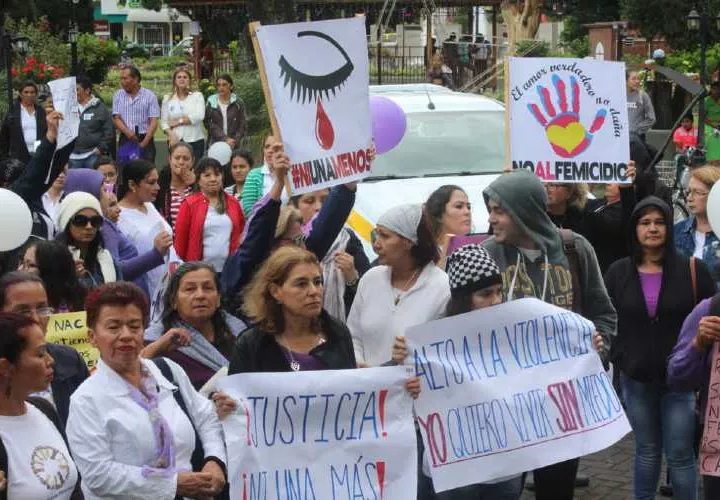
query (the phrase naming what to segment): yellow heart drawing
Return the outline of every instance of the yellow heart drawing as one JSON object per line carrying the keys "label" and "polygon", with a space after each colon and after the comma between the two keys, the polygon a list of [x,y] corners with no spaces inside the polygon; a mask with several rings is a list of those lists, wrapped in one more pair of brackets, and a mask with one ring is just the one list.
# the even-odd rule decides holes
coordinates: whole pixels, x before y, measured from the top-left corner
{"label": "yellow heart drawing", "polygon": [[585,139],[585,129],[580,123],[574,122],[564,127],[557,125],[553,125],[548,128],[546,132],[547,137],[551,144],[558,146],[564,149],[569,153],[572,153],[577,146]]}

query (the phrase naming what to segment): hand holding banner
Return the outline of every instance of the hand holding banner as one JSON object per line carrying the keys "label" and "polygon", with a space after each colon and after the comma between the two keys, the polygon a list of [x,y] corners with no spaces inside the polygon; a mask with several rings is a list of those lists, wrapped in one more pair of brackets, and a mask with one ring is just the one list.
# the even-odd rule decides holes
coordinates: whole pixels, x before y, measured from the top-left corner
{"label": "hand holding banner", "polygon": [[533,298],[518,300],[411,328],[407,334],[412,363],[422,383],[422,390],[415,407],[427,453],[432,478],[436,492],[500,478],[592,453],[610,446],[630,431],[629,424],[611,382],[592,346],[593,325],[579,315]]}
{"label": "hand holding banner", "polygon": [[509,85],[506,97],[511,161],[514,169],[521,168],[530,169],[546,182],[623,183],[629,182],[626,173],[630,155],[626,89],[624,63],[580,59],[534,58],[509,58]]}
{"label": "hand holding banner", "polygon": [[258,373],[233,375],[220,380],[219,388],[238,402],[238,411],[223,421],[228,453],[228,474],[231,498],[250,500],[284,498],[351,500],[357,498],[415,500],[417,485],[417,452],[412,412],[412,401],[404,386],[407,374],[403,367],[279,373]]}

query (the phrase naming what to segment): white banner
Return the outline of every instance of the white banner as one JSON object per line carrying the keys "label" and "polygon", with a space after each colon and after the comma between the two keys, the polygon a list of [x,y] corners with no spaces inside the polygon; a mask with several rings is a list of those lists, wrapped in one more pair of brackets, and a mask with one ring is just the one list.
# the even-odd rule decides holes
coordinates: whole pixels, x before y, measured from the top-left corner
{"label": "white banner", "polygon": [[412,363],[422,383],[422,391],[415,406],[435,489],[441,491],[520,473],[601,450],[615,443],[630,431],[630,426],[610,380],[592,346],[593,325],[579,315],[533,298],[519,300],[411,328],[407,333]]}
{"label": "white banner", "polygon": [[60,121],[56,143],[56,148],[59,150],[71,142],[78,136],[80,121],[76,87],[76,79],[74,76],[51,81],[48,84],[51,91],[53,104],[53,108],[63,114],[63,120]]}
{"label": "white banner", "polygon": [[237,412],[223,421],[229,459],[228,470],[231,500],[259,500],[286,498],[328,500],[380,499],[415,500],[417,484],[417,451],[411,399],[403,387],[408,373],[403,367],[351,370],[239,374],[222,379],[218,387],[239,402]]}
{"label": "white banner", "polygon": [[347,19],[261,26],[257,32],[275,113],[285,147],[292,164],[288,177],[293,194],[299,194],[360,179],[369,175],[370,169],[366,151],[371,146],[371,125],[369,101],[369,84],[368,51],[364,18],[356,17]]}
{"label": "white banner", "polygon": [[509,91],[506,97],[509,119],[511,159],[514,169],[523,168],[533,171],[546,182],[615,183],[629,182],[626,173],[630,158],[625,67],[624,63],[581,59],[553,58],[509,58]]}

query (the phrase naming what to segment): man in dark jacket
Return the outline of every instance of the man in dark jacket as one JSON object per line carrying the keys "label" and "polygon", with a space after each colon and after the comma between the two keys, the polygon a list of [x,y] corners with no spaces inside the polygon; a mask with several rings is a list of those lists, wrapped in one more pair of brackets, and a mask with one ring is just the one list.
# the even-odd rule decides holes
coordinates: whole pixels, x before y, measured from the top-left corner
{"label": "man in dark jacket", "polygon": [[100,154],[109,152],[114,139],[115,130],[111,114],[105,104],[97,97],[93,95],[91,80],[85,76],[78,76],[76,88],[80,114],[80,123],[78,135],[73,152],[70,156],[70,168],[93,168],[96,160]]}
{"label": "man in dark jacket", "polygon": [[[564,251],[562,237],[547,213],[547,193],[542,183],[535,174],[522,169],[501,175],[482,192],[488,205],[489,221],[494,235],[482,244],[498,265],[503,276],[504,293],[508,301],[515,298],[534,297],[557,306],[573,310],[593,322],[606,347],[616,327],[616,315],[604,285],[595,253],[589,242],[576,232],[572,234],[581,276],[573,276],[569,260]],[[536,499],[572,500],[579,460],[575,459],[534,470]],[[574,288],[575,282],[581,286],[580,291]],[[600,351],[602,357],[607,353]]]}

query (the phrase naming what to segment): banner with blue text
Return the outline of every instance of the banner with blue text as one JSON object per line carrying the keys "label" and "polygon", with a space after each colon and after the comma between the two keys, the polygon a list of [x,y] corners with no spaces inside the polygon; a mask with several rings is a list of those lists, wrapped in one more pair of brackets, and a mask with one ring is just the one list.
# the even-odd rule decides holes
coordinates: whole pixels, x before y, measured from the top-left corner
{"label": "banner with blue text", "polygon": [[441,491],[500,478],[592,453],[609,447],[630,432],[630,426],[610,380],[592,346],[593,325],[581,316],[531,297],[414,327],[407,331],[411,363],[421,380],[422,390],[415,406],[435,489]]}
{"label": "banner with blue text", "polygon": [[360,498],[371,500],[416,500],[417,454],[411,399],[404,387],[408,374],[404,366],[366,369],[280,373],[258,373],[233,375],[221,380],[219,387],[238,402],[238,411],[223,421],[229,459],[228,472],[231,499],[254,500],[285,499],[310,500],[349,500]]}

